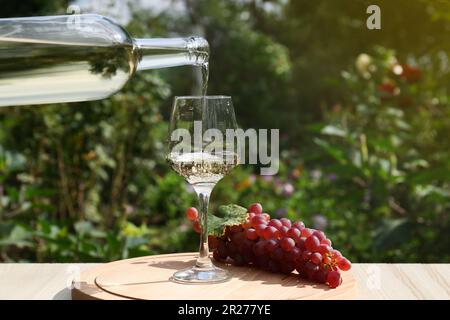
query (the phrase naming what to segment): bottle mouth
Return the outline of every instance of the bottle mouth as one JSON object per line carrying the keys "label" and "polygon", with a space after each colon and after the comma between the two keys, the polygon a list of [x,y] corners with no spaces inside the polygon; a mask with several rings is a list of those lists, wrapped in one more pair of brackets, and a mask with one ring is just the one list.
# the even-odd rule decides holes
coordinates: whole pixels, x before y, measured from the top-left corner
{"label": "bottle mouth", "polygon": [[191,52],[201,53],[205,54],[209,57],[209,44],[207,40],[201,37],[190,37],[188,42],[187,45],[187,49]]}

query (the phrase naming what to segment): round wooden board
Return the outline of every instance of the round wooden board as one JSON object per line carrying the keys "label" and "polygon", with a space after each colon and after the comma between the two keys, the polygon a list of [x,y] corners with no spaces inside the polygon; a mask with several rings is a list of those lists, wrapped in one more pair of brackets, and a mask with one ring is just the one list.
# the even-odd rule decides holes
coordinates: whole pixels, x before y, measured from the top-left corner
{"label": "round wooden board", "polygon": [[343,283],[337,289],[331,289],[324,285],[317,284],[301,279],[296,273],[289,275],[275,274],[248,267],[238,267],[215,263],[221,267],[228,269],[234,275],[230,281],[224,283],[203,285],[193,285],[179,284],[169,281],[170,276],[176,271],[192,266],[195,260],[196,254],[192,253],[182,253],[141,257],[117,261],[98,266],[81,273],[79,281],[73,283],[72,298],[76,300],[97,299],[108,299],[119,300],[128,299],[163,300],[169,299],[178,300],[195,300],[199,299],[216,300],[227,300],[234,299],[243,300],[326,299],[352,299],[356,297],[357,291],[357,285],[351,271],[343,272]]}

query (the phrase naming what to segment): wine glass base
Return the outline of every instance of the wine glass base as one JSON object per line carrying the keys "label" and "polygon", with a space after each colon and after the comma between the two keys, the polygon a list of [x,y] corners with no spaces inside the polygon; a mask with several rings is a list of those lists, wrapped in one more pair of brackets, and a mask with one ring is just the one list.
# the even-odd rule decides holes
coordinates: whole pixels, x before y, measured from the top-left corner
{"label": "wine glass base", "polygon": [[231,279],[231,274],[227,271],[223,269],[219,268],[215,266],[204,268],[200,268],[196,266],[190,268],[179,271],[174,273],[170,280],[177,283],[188,284],[208,284],[225,282]]}

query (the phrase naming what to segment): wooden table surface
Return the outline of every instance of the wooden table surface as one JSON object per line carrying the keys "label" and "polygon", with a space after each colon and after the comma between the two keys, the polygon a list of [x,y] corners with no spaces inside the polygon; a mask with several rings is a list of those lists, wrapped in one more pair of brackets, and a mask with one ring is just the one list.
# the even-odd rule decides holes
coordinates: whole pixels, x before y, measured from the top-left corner
{"label": "wooden table surface", "polygon": [[[358,299],[441,299],[450,300],[450,264],[353,264],[352,271],[358,283]],[[2,263],[0,267],[0,299],[70,299],[70,284],[84,270],[97,264],[56,264]]]}

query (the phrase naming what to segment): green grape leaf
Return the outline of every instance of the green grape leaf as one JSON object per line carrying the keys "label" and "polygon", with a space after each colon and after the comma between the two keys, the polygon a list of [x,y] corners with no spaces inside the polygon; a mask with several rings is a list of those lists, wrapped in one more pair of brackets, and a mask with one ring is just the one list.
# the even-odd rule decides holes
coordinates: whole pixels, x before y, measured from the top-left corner
{"label": "green grape leaf", "polygon": [[239,225],[245,222],[247,217],[247,209],[238,205],[234,204],[227,205],[223,205],[218,208],[218,216],[211,213],[208,214],[208,234],[215,236],[222,236],[224,233],[227,226]]}

